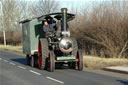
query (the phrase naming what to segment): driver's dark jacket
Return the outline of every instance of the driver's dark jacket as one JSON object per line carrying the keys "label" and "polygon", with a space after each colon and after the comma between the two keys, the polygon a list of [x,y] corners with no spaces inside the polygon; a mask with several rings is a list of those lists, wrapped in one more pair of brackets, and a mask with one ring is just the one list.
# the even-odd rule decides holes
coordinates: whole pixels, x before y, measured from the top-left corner
{"label": "driver's dark jacket", "polygon": [[43,31],[46,32],[46,33],[54,30],[55,23],[51,24],[45,25],[43,27]]}

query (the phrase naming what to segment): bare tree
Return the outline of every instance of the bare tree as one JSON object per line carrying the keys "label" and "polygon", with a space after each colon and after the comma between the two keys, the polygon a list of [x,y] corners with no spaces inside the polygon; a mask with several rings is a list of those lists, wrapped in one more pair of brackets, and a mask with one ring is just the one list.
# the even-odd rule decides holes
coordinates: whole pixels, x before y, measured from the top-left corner
{"label": "bare tree", "polygon": [[27,2],[26,4],[25,0],[24,1],[22,0],[2,0],[3,8],[3,12],[4,24],[4,28],[8,30],[15,30],[20,27],[16,27],[20,24],[17,23],[23,18],[24,18],[25,14],[25,12],[27,5],[26,6]]}
{"label": "bare tree", "polygon": [[[59,6],[59,1],[53,0],[41,0],[37,1],[36,0],[33,4],[32,2],[32,6],[31,11],[33,16],[40,16],[45,14],[52,13],[57,11]],[[36,2],[36,3],[35,4],[35,2]]]}
{"label": "bare tree", "polygon": [[[86,10],[81,14],[77,13],[77,18],[72,26],[74,30],[72,30],[74,34],[79,40],[79,41],[81,40],[83,42],[79,42],[86,47],[90,48],[85,50],[87,53],[87,50],[91,51],[91,49],[95,48],[96,52],[98,52],[98,56],[99,55],[103,54],[108,57],[113,57],[122,58],[127,57],[128,45],[128,28],[127,30],[128,24],[128,11],[127,13],[128,5],[128,1],[114,1],[104,2],[103,0],[103,2],[97,5],[93,4],[93,6],[90,12],[88,13],[87,14]],[[78,32],[81,35],[77,36]],[[77,23],[77,27],[76,25]],[[76,26],[73,26],[74,25]]]}
{"label": "bare tree", "polygon": [[[3,12],[3,16],[2,17],[3,21],[2,21],[3,23],[3,27],[6,32],[4,33],[6,33],[7,41],[12,40],[14,38],[16,37],[14,37],[16,32],[20,32],[16,34],[21,34],[20,31],[21,33],[20,24],[19,26],[19,21],[25,17],[26,15],[25,11],[26,13],[27,3],[25,0],[1,0],[2,4]],[[18,37],[20,38],[16,38],[19,39],[21,42],[21,37]]]}

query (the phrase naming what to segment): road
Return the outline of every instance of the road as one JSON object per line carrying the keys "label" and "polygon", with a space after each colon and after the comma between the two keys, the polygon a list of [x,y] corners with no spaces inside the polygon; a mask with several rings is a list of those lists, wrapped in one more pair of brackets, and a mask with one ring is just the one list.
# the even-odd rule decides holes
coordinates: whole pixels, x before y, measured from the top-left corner
{"label": "road", "polygon": [[38,68],[34,68],[25,65],[25,56],[23,56],[13,53],[6,51],[0,50],[0,85],[128,85],[128,80],[120,78],[118,78],[101,74],[92,72],[84,71],[80,71],[69,69],[58,69],[54,71],[56,72],[50,72],[43,70],[39,70]]}

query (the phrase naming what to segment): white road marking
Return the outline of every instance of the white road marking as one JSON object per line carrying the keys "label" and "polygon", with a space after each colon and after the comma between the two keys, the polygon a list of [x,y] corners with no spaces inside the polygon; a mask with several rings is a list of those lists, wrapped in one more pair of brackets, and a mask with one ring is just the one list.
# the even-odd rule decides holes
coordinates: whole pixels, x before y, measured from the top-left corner
{"label": "white road marking", "polygon": [[57,82],[63,84],[65,83],[63,82],[58,80],[47,76],[46,78]]}
{"label": "white road marking", "polygon": [[11,62],[8,64],[15,65],[17,65]]}
{"label": "white road marking", "polygon": [[27,69],[25,67],[21,66],[16,66],[22,69]]}
{"label": "white road marking", "polygon": [[3,60],[5,62],[9,62],[7,60]]}
{"label": "white road marking", "polygon": [[28,70],[31,72],[38,75],[42,75],[41,74],[32,70]]}

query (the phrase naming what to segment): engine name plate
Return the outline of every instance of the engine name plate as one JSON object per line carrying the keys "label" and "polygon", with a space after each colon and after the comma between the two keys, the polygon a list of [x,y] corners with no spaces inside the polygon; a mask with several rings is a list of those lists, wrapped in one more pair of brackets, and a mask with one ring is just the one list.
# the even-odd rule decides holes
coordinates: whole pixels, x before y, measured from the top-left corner
{"label": "engine name plate", "polygon": [[77,58],[74,56],[65,56],[67,57],[63,56],[61,57],[57,57],[57,60],[75,60]]}

